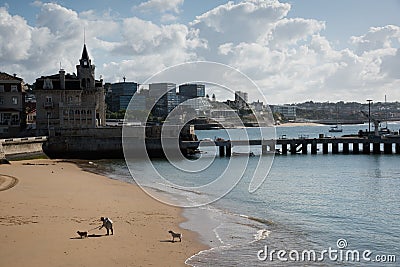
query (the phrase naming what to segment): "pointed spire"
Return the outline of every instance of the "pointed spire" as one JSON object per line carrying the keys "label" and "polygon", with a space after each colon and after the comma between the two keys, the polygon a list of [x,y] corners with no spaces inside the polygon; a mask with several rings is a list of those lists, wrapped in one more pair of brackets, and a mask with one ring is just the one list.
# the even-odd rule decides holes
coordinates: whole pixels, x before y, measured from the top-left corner
{"label": "pointed spire", "polygon": [[87,51],[86,44],[84,44],[82,55],[81,59],[89,60],[88,52]]}

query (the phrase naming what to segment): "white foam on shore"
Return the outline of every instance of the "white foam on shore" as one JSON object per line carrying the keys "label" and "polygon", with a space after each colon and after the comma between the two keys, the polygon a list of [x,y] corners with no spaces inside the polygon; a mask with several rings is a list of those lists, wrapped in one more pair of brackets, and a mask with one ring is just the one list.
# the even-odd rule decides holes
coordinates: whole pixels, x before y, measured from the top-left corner
{"label": "white foam on shore", "polygon": [[272,232],[266,229],[260,229],[262,230],[258,230],[256,234],[255,233],[254,238],[255,240],[251,242],[251,243],[266,239],[270,234]]}

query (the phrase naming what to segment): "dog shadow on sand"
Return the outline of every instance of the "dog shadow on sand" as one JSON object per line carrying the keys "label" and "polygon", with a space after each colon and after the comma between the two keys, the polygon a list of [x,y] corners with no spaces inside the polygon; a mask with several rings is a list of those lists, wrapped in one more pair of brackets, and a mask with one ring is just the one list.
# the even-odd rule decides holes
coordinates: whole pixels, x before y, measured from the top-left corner
{"label": "dog shadow on sand", "polygon": [[179,241],[174,241],[170,239],[168,240],[161,240],[158,242],[162,242],[173,243],[179,243]]}
{"label": "dog shadow on sand", "polygon": [[82,237],[78,236],[76,237],[72,237],[69,239],[73,239],[77,240],[75,239],[79,240],[87,238],[97,238],[107,236],[106,234],[89,234],[91,235],[87,235],[87,237]]}

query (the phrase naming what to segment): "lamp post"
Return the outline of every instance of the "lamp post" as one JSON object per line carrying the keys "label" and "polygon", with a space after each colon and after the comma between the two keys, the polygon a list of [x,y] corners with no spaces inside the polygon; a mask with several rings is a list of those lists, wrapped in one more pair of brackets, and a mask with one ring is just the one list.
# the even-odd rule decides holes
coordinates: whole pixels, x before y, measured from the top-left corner
{"label": "lamp post", "polygon": [[369,102],[368,103],[369,112],[368,115],[369,122],[368,133],[368,137],[371,131],[370,129],[371,115],[371,102],[374,100],[369,99],[365,101]]}

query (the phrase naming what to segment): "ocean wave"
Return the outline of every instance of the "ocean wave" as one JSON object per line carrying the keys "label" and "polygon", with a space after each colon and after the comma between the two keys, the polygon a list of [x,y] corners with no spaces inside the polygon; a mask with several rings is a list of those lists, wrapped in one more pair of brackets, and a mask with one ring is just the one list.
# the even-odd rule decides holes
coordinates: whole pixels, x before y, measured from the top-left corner
{"label": "ocean wave", "polygon": [[158,183],[159,185],[171,188],[177,190],[186,192],[193,193],[197,195],[202,195],[205,193],[197,191],[196,190],[192,190],[185,188],[172,185],[168,184]]}
{"label": "ocean wave", "polygon": [[250,220],[254,221],[264,224],[271,226],[276,224],[272,221],[267,219],[261,218],[240,214],[239,216],[245,218],[246,218]]}

